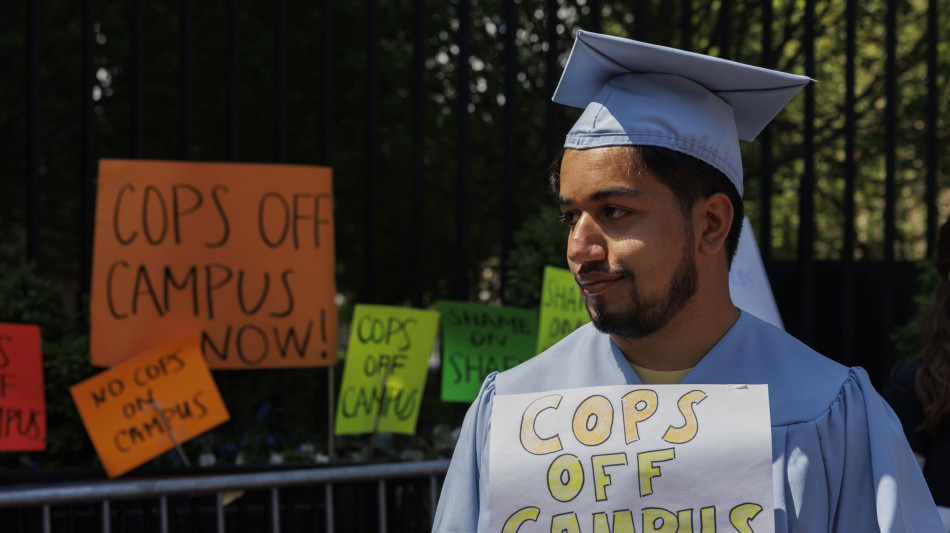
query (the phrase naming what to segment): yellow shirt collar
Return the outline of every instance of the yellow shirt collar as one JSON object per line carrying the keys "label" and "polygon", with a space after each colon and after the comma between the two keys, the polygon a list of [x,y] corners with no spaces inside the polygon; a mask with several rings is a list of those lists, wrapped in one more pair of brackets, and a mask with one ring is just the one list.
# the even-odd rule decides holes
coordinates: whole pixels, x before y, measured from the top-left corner
{"label": "yellow shirt collar", "polygon": [[692,368],[668,371],[653,370],[642,367],[631,363],[631,365],[638,376],[642,384],[647,385],[679,384],[692,369]]}

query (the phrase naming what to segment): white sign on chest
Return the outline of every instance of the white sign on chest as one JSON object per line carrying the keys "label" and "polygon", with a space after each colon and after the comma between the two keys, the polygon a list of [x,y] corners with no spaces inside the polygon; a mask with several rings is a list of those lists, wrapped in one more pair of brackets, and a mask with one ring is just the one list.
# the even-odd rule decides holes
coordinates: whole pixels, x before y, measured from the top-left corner
{"label": "white sign on chest", "polygon": [[774,531],[771,438],[767,385],[622,385],[494,396],[492,414],[490,452],[490,531],[502,533],[770,533]]}

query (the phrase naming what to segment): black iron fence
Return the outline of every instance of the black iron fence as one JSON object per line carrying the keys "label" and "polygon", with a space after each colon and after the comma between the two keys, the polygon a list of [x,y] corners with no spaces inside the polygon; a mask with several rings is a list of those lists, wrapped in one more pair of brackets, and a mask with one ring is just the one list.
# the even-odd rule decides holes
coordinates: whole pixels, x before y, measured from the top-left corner
{"label": "black iron fence", "polygon": [[937,226],[950,209],[940,187],[950,161],[946,152],[947,74],[950,70],[946,39],[950,13],[935,0],[847,2],[808,0],[635,1],[479,0],[388,2],[248,2],[35,0],[5,3],[0,14],[0,57],[6,66],[0,117],[1,262],[31,261],[39,274],[68,286],[79,313],[90,279],[96,162],[100,157],[321,164],[333,167],[341,324],[357,302],[426,306],[441,298],[530,306],[537,301],[519,291],[513,273],[538,266],[526,251],[545,238],[531,224],[547,216],[546,168],[577,112],[549,101],[577,28],[617,34],[802,74],[817,78],[745,152],[747,207],[787,330],[841,363],[864,365],[878,384],[896,360],[890,331],[917,313],[913,297],[920,287],[914,264],[931,254]]}
{"label": "black iron fence", "polygon": [[[426,305],[439,298],[504,300],[505,268],[515,247],[513,236],[545,198],[544,170],[574,114],[549,101],[577,27],[614,33],[805,74],[818,79],[756,143],[747,147],[748,201],[765,262],[774,273],[776,261],[795,261],[794,276],[775,281],[796,286],[797,297],[779,301],[790,330],[808,342],[823,337],[815,307],[832,305],[841,308],[840,341],[824,348],[833,356],[859,364],[856,294],[870,289],[857,285],[856,262],[874,261],[890,273],[900,261],[921,259],[932,244],[939,219],[938,177],[947,160],[938,150],[947,97],[938,90],[947,70],[940,39],[949,19],[935,0],[859,2],[729,1],[701,3],[522,0],[381,3],[230,2],[20,2],[4,7],[2,50],[7,70],[4,122],[4,260],[33,260],[39,269],[84,291],[88,290],[96,165],[100,157],[284,162],[332,165],[335,170],[341,293],[350,301]],[[887,330],[904,317],[893,275],[885,274],[880,286],[879,329]],[[819,274],[826,260],[841,268],[841,291],[834,303],[821,296]],[[493,284],[479,283],[486,267],[498,274]]]}

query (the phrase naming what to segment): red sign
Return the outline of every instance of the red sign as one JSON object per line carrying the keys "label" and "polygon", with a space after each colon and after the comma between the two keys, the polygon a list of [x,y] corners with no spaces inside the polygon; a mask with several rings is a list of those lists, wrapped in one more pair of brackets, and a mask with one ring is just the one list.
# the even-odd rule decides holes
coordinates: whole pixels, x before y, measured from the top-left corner
{"label": "red sign", "polygon": [[46,414],[40,328],[36,325],[10,324],[2,323],[0,327],[0,451],[37,451],[46,449]]}

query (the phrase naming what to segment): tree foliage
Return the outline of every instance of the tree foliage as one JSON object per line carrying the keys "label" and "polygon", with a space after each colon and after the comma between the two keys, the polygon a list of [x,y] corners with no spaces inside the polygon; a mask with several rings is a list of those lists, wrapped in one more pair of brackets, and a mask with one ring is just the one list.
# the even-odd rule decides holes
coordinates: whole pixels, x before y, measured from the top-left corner
{"label": "tree foliage", "polygon": [[[332,164],[335,173],[340,290],[348,296],[402,304],[412,262],[406,244],[412,234],[421,234],[423,245],[418,267],[427,303],[451,293],[460,252],[455,220],[462,209],[471,227],[466,242],[469,277],[502,253],[505,104],[512,106],[512,218],[515,229],[545,201],[545,170],[552,146],[567,129],[578,111],[548,104],[548,97],[570,50],[573,31],[593,25],[590,2],[558,3],[555,37],[557,73],[546,70],[552,30],[544,1],[524,0],[514,3],[514,92],[505,95],[504,40],[507,30],[502,0],[471,2],[463,25],[459,3],[427,7],[422,18],[423,86],[412,87],[413,11],[409,3],[383,4],[374,11],[362,3],[335,4],[329,14],[333,50],[327,87],[321,62],[325,12],[319,3],[289,3],[287,13],[285,93],[276,94],[278,11],[268,3],[241,3],[236,23],[238,86],[229,89],[229,13],[226,4],[193,5],[193,93],[182,94],[181,2],[162,1],[145,3],[144,65],[133,63],[133,3],[98,4],[94,32],[94,87],[82,87],[83,5],[75,2],[46,2],[38,9],[38,164],[40,271],[78,287],[83,208],[83,99],[93,99],[94,156]],[[726,13],[719,2],[694,3],[689,19],[689,49],[762,65],[766,54],[775,68],[806,74],[806,28],[814,38],[814,92],[796,97],[770,128],[772,166],[763,178],[759,143],[745,145],[748,212],[757,220],[762,179],[771,182],[772,244],[776,257],[794,258],[798,253],[800,191],[805,167],[803,128],[806,98],[814,98],[815,257],[838,259],[843,244],[845,174],[846,2],[813,2],[814,18],[806,20],[806,1],[773,0],[772,38],[764,55],[762,1],[731,2]],[[926,77],[927,1],[897,2],[896,24],[895,93],[887,100],[886,2],[855,3],[855,226],[856,258],[884,258],[885,177],[890,156],[895,180],[896,258],[919,259],[925,251],[924,175],[927,162],[927,116],[937,113],[937,147],[945,143],[947,96],[939,92],[936,109],[929,109]],[[26,255],[29,126],[25,106],[6,106],[0,115],[4,139],[2,194],[8,207],[0,212],[0,226],[7,237],[0,252],[9,262]],[[600,1],[602,31],[672,46],[684,46],[682,3],[647,1],[638,15],[628,2]],[[2,87],[7,102],[28,102],[28,4],[15,2],[4,14],[0,52],[14,74]],[[136,67],[144,79],[140,144],[133,129]],[[412,91],[422,94],[422,144],[412,144]],[[414,205],[409,194],[416,156],[421,156],[424,197]],[[939,43],[937,88],[946,85],[947,42]],[[887,152],[886,113],[890,107],[895,115],[894,153]],[[183,145],[185,97],[191,100],[190,144]],[[375,263],[368,266],[365,246],[368,233],[375,235]],[[378,279],[373,294],[360,294],[366,271]],[[948,156],[941,151],[936,158],[939,178],[947,171]],[[950,12],[938,10],[937,29],[948,28]],[[321,100],[330,99],[330,117],[321,116]],[[368,94],[378,89],[378,107],[370,109]],[[236,98],[237,116],[229,118],[228,99]],[[459,85],[463,71],[468,80],[465,103]],[[464,34],[470,56],[460,65]],[[369,186],[377,188],[374,202],[364,194]],[[275,114],[279,98],[286,110],[282,118]],[[367,72],[373,53],[379,72]],[[423,223],[413,226],[413,209]],[[941,195],[941,213],[950,211]],[[376,41],[367,33],[376,26]],[[331,129],[320,129],[328,117]]]}

